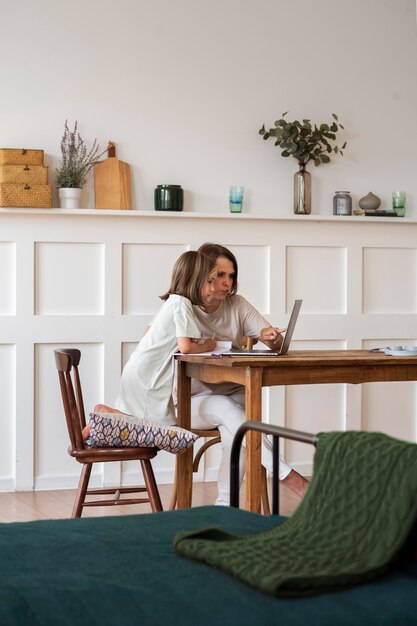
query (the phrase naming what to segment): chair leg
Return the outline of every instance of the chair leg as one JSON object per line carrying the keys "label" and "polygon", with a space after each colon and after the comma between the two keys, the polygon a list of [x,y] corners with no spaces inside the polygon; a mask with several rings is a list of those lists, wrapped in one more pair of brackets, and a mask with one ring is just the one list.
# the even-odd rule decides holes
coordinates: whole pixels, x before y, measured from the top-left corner
{"label": "chair leg", "polygon": [[160,497],[159,492],[150,460],[146,459],[140,461],[147,491],[151,506],[152,512],[156,512],[163,511],[162,503]]}
{"label": "chair leg", "polygon": [[193,473],[197,473],[198,471],[200,461],[203,455],[211,446],[221,442],[221,438],[219,437],[213,437],[207,441],[201,446],[197,452],[194,457],[193,464]]}
{"label": "chair leg", "polygon": [[[195,455],[193,461],[193,473],[197,473],[198,471],[200,461],[203,455],[207,450],[211,446],[221,442],[221,437],[213,437],[204,443],[199,449]],[[174,473],[174,477],[169,506],[169,510],[173,510],[176,508],[177,500],[177,457],[175,460]]]}
{"label": "chair leg", "polygon": [[172,489],[171,493],[171,497],[169,505],[169,510],[173,510],[176,508],[177,500],[177,457],[175,457],[174,472],[174,477]]}
{"label": "chair leg", "polygon": [[261,468],[261,493],[262,507],[264,515],[271,515],[270,508],[268,492],[267,473],[265,468],[263,465]]}
{"label": "chair leg", "polygon": [[83,506],[87,491],[92,468],[92,463],[84,463],[82,469],[77,491],[76,498],[73,507],[72,514],[72,518],[77,518],[81,517],[82,511]]}

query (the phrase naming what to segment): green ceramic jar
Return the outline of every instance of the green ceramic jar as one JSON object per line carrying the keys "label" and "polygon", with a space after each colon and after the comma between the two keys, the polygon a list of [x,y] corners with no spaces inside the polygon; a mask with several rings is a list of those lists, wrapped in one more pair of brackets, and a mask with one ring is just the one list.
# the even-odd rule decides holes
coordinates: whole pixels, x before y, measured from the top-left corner
{"label": "green ceramic jar", "polygon": [[155,210],[166,211],[183,211],[183,190],[180,185],[158,185],[155,190],[154,195]]}

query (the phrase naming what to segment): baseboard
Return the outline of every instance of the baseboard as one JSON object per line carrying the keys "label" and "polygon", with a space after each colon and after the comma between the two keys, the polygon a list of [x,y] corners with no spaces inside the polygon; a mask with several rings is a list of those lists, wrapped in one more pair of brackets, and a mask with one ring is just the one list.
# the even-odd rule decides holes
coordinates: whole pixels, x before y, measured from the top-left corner
{"label": "baseboard", "polygon": [[312,473],[313,466],[312,463],[297,463],[297,464],[290,465],[293,469],[302,475],[307,477],[311,477]]}
{"label": "baseboard", "polygon": [[[313,467],[311,463],[300,463],[296,464],[290,464],[292,468],[303,476],[307,477],[311,477],[312,473],[312,467]],[[269,477],[273,476],[271,475],[273,474],[268,472],[268,477]]]}
{"label": "baseboard", "polygon": [[[76,489],[78,485],[80,473],[75,474],[47,476],[42,476],[35,479],[34,484],[34,490],[37,491],[67,489]],[[212,467],[199,472],[193,476],[194,482],[216,482],[218,477],[218,467]],[[172,484],[174,479],[174,473],[172,469],[155,471],[155,477],[158,485],[168,484]],[[123,473],[123,485],[127,486],[134,485],[144,485],[141,475],[138,481],[138,471],[130,472]],[[15,481],[14,477],[10,477],[0,479],[0,492],[10,492],[15,491]],[[308,477],[312,475],[312,463],[300,463],[292,465],[293,469],[297,471],[301,474]],[[95,488],[112,485],[103,485],[102,478],[100,475],[92,475],[90,481],[90,487]]]}
{"label": "baseboard", "polygon": [[201,477],[201,482],[217,482],[218,478],[218,473],[219,469],[217,468],[206,468],[204,474],[205,475]]}
{"label": "baseboard", "polygon": [[5,478],[1,478],[0,481],[0,492],[10,492],[15,491],[15,478],[13,477],[9,477]]}
{"label": "baseboard", "polygon": [[[173,484],[174,478],[174,470],[172,469],[158,470],[160,471],[154,469],[155,479],[158,485],[167,484]],[[141,473],[139,474],[140,478],[138,481],[138,472],[134,471],[130,472],[128,471],[123,473],[123,486],[136,485],[140,485],[144,484],[143,478]]]}
{"label": "baseboard", "polygon": [[[51,490],[70,489],[77,489],[80,476],[80,473],[76,474],[55,476],[42,476],[34,479],[34,490],[37,491]],[[89,482],[89,487],[93,488],[102,486],[101,476],[96,476],[92,475]]]}

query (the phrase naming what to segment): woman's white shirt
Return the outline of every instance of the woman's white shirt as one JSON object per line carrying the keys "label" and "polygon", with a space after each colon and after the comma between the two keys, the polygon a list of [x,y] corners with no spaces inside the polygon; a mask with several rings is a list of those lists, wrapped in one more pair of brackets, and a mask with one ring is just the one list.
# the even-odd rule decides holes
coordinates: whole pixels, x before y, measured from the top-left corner
{"label": "woman's white shirt", "polygon": [[[259,337],[261,329],[271,325],[242,295],[235,294],[220,302],[218,309],[212,313],[207,313],[197,306],[192,306],[197,320],[197,324],[203,338],[214,337],[218,340],[231,341],[234,349],[242,349],[244,336],[255,338]],[[192,395],[204,395],[208,393],[224,394],[228,395],[235,392],[240,386],[232,383],[206,384],[196,380],[192,380]]]}

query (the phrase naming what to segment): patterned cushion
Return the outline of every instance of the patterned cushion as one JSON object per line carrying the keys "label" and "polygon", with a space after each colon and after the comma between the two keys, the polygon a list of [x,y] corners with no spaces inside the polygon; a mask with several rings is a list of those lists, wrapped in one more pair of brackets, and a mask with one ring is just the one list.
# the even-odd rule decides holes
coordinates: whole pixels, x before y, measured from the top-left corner
{"label": "patterned cushion", "polygon": [[193,445],[198,438],[196,434],[176,426],[166,426],[161,424],[149,422],[139,418],[125,414],[107,413],[90,413],[89,425],[90,433],[86,443],[92,447],[155,447],[176,454]]}

